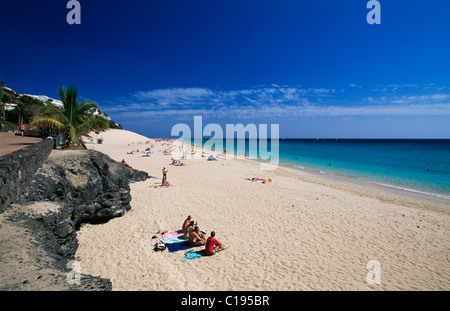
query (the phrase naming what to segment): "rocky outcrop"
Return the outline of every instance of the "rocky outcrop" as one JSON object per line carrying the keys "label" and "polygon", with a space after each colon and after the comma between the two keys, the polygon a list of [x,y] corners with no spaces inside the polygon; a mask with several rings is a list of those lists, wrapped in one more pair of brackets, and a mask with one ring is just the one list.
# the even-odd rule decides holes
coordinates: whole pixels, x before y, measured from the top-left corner
{"label": "rocky outcrop", "polygon": [[[38,246],[46,252],[48,257],[46,261],[54,268],[54,280],[58,279],[59,288],[52,285],[45,291],[53,288],[75,290],[111,290],[111,284],[109,280],[83,275],[80,285],[69,285],[62,278],[68,273],[67,263],[74,258],[78,245],[76,237],[76,230],[84,223],[100,223],[125,214],[131,207],[130,182],[146,180],[149,176],[146,172],[138,171],[127,165],[113,160],[105,154],[92,150],[70,150],[62,151],[54,150],[34,176],[30,184],[29,191],[23,195],[22,204],[15,204],[0,215],[11,225],[20,223],[20,227],[27,227],[26,239],[33,239],[37,241],[32,245]],[[30,289],[30,280],[24,284],[22,289]],[[47,208],[40,210],[35,208],[43,203]],[[42,278],[38,276],[35,281],[42,283]],[[17,289],[17,282],[13,287],[4,289]],[[32,271],[41,269],[37,268]]]}
{"label": "rocky outcrop", "polygon": [[97,223],[107,221],[112,218],[124,215],[130,208],[131,199],[129,182],[140,181],[148,178],[148,174],[144,172],[135,170],[126,164],[115,161],[104,154],[93,150],[84,150],[80,151],[53,151],[43,166],[35,175],[29,191],[26,196],[27,201],[40,201],[47,200],[55,202],[73,202],[73,210],[71,218],[77,227],[84,222]]}
{"label": "rocky outcrop", "polygon": [[1,278],[0,291],[10,290],[15,291],[25,290],[30,291],[76,291],[80,290],[99,291],[107,291],[112,289],[112,285],[109,280],[100,277],[82,274],[82,270],[75,276],[79,279],[73,280],[73,276],[75,272],[69,264],[77,245],[76,235],[70,215],[73,208],[71,203],[36,202],[28,204],[13,204],[4,213],[0,214],[0,272]]}

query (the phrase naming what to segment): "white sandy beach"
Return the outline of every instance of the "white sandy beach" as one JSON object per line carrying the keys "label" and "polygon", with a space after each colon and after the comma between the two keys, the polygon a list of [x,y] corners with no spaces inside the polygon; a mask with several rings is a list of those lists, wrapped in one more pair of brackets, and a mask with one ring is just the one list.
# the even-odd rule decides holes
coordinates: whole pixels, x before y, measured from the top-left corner
{"label": "white sandy beach", "polygon": [[[271,171],[262,171],[258,162],[247,160],[230,160],[206,161],[206,158],[184,160],[185,166],[175,167],[171,164],[171,156],[161,153],[167,147],[152,141],[154,154],[143,158],[142,153],[126,154],[133,149],[142,151],[149,146],[145,144],[148,138],[128,131],[110,130],[101,134],[104,139],[103,144],[87,144],[88,148],[100,151],[119,161],[123,159],[134,168],[145,171],[154,176],[162,177],[162,166],[168,166],[168,181],[174,185],[168,188],[153,188],[152,183],[160,183],[162,179],[153,179],[131,184],[132,209],[124,216],[99,225],[84,225],[78,233],[79,247],[76,255],[83,273],[111,279],[114,290],[356,290],[450,290],[450,205],[433,201],[402,195],[284,167]],[[189,214],[202,228],[217,233],[216,237],[229,248],[213,256],[190,260],[184,258],[185,251],[171,252],[153,252],[153,246],[157,240],[151,238],[164,230],[178,230]],[[369,272],[366,264],[372,260],[379,261],[381,269],[381,284],[369,284],[366,279]],[[274,183],[263,184],[246,180],[247,177],[273,178]]]}

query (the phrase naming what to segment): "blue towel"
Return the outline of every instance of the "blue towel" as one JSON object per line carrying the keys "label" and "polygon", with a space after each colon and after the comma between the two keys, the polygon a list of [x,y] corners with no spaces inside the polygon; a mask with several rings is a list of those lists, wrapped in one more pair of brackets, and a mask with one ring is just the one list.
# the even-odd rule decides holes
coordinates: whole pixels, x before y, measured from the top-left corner
{"label": "blue towel", "polygon": [[194,251],[188,252],[187,252],[184,257],[185,259],[189,260],[201,258],[201,257],[206,255],[204,250],[200,250],[202,251],[192,252]]}
{"label": "blue towel", "polygon": [[170,244],[166,244],[166,246],[169,252],[175,252],[177,251],[189,249],[194,247],[196,246],[190,246],[187,241],[182,241],[184,242],[179,242]]}
{"label": "blue towel", "polygon": [[180,237],[176,237],[164,239],[160,239],[161,242],[165,244],[171,244],[181,242],[185,242],[188,240],[182,236]]}

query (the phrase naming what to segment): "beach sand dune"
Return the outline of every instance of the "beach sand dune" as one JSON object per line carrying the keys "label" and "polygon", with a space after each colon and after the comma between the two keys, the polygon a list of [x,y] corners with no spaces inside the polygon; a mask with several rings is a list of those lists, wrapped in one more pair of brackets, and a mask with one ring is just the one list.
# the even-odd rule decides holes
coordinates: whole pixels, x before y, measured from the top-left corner
{"label": "beach sand dune", "polygon": [[[184,160],[185,166],[175,167],[171,165],[171,156],[161,153],[167,146],[128,131],[111,130],[103,134],[103,144],[86,144],[118,161],[124,160],[133,167],[162,178],[162,166],[168,166],[168,180],[175,186],[167,188],[152,187],[162,179],[153,179],[131,184],[132,208],[127,214],[100,225],[84,225],[78,233],[79,245],[76,257],[80,262],[83,273],[109,278],[115,290],[374,290],[450,290],[449,238],[450,228],[449,205],[388,192],[280,166],[274,171],[261,171],[258,162],[247,160],[230,160],[206,161],[206,158]],[[161,236],[158,232],[166,230],[178,230],[189,214],[206,232],[216,231],[216,237],[229,248],[213,256],[190,260],[184,258],[185,251],[171,252],[153,252],[153,246]],[[380,284],[369,284],[367,277],[372,269],[366,265],[372,260],[379,262],[381,270]],[[151,157],[144,157],[139,153],[132,155],[127,152],[148,147],[147,140],[155,146]],[[245,180],[249,177],[273,178],[274,183],[265,184]]]}

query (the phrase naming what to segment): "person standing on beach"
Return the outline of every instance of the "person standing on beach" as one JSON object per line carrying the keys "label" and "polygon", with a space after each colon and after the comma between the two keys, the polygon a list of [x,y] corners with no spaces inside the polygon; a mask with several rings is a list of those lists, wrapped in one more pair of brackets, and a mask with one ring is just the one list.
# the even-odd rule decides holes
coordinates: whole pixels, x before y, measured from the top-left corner
{"label": "person standing on beach", "polygon": [[168,182],[167,178],[167,174],[168,170],[167,170],[166,166],[164,166],[162,171],[163,175],[162,181],[161,185],[164,186],[170,186],[172,185]]}
{"label": "person standing on beach", "polygon": [[25,127],[24,123],[22,122],[20,126],[20,130],[21,130],[22,137],[24,137]]}
{"label": "person standing on beach", "polygon": [[227,248],[223,246],[223,244],[215,238],[215,231],[213,231],[212,230],[211,235],[207,240],[205,247],[205,251],[206,255],[213,255],[217,252],[221,250],[226,250]]}

